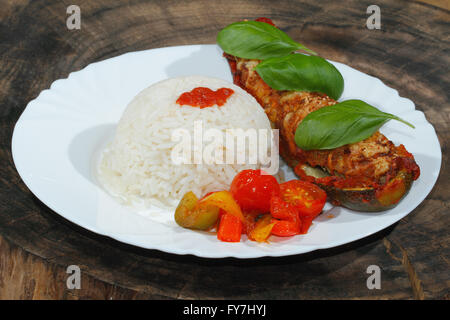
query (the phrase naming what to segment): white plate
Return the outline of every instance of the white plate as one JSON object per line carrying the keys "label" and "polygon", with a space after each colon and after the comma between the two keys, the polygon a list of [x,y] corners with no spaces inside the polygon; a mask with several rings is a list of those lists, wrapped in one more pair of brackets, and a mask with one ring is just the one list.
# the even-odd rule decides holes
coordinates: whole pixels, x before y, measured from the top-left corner
{"label": "white plate", "polygon": [[127,104],[141,90],[158,81],[171,77],[196,74],[215,77],[232,81],[229,67],[217,45],[194,45],[156,49],[129,53],[90,65],[80,71],[71,73],[67,79],[57,80],[34,100],[29,103],[15,126],[12,142],[13,159],[20,176],[31,191],[46,205],[65,218],[87,229],[132,245],[178,254],[192,254],[203,257],[217,258],[224,257],[251,258],[265,256],[280,256],[296,254],[337,246],[362,238],[388,227],[405,216],[420,204],[431,190],[438,176],[441,163],[441,150],[435,131],[422,112],[416,110],[413,102],[399,96],[397,91],[384,85],[380,80],[339,63],[333,63],[345,78],[345,90],[340,100],[351,99],[361,99],[383,110],[399,116],[415,125],[415,130],[396,121],[391,121],[382,128],[382,132],[396,144],[403,143],[414,156],[421,169],[421,176],[413,185],[408,195],[393,209],[380,213],[369,213],[357,212],[327,204],[325,212],[315,220],[308,234],[289,238],[271,237],[271,242],[261,244],[244,239],[239,243],[226,243],[218,241],[214,234],[187,230],[177,226],[173,220],[173,213],[162,210],[150,210],[138,212],[119,204],[98,186],[92,169],[99,149],[113,135],[115,126]]}

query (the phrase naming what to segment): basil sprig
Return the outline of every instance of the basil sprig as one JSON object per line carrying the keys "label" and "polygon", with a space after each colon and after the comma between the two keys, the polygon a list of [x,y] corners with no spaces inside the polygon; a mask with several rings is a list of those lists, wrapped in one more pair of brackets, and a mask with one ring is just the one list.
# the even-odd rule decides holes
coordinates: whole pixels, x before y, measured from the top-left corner
{"label": "basil sprig", "polygon": [[[241,21],[229,25],[220,31],[217,37],[217,42],[224,52],[242,58],[264,60],[255,67],[257,72],[270,87],[277,90],[322,92],[336,100],[341,96],[344,88],[344,79],[338,70],[331,64],[303,45],[293,40],[281,30],[267,23],[255,21]],[[400,121],[414,128],[414,126],[396,116],[381,111],[360,100],[347,100],[332,106],[322,108],[307,115],[297,127],[295,135],[295,142],[301,149],[308,150],[334,149],[344,145],[359,142],[371,136],[386,122],[392,119]],[[309,56],[292,52],[303,50],[314,55]]]}
{"label": "basil sprig", "polygon": [[297,127],[295,134],[295,141],[298,147],[304,150],[312,150],[333,149],[348,144],[359,142],[369,137],[373,134],[387,121],[393,119],[404,123],[413,128],[413,125],[392,114],[383,112],[372,106],[360,100],[347,100],[340,103],[330,106],[322,108],[308,114]]}
{"label": "basil sprig", "polygon": [[342,76],[335,66],[319,56],[311,56],[300,54],[291,54],[280,58],[273,58],[265,60],[257,65],[256,70],[263,80],[272,88],[278,90],[289,90],[302,91],[321,92],[326,94],[336,100],[341,96],[344,88],[344,80]]}
{"label": "basil sprig", "polygon": [[297,50],[302,50],[315,55],[316,53],[303,45],[293,40],[285,33],[279,29],[265,22],[253,21],[240,21],[229,25],[219,32],[217,38],[217,42],[224,52],[241,58],[250,59],[257,59],[261,60],[274,57],[281,57],[289,54]]}

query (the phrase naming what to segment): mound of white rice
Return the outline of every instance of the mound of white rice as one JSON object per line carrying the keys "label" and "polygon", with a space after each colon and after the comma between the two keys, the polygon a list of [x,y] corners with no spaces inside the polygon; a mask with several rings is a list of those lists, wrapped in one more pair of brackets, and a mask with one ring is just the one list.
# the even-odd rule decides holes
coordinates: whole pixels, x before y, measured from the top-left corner
{"label": "mound of white rice", "polygon": [[[98,170],[99,180],[109,192],[130,204],[148,205],[153,204],[165,207],[175,207],[186,192],[192,191],[199,197],[211,191],[228,190],[232,180],[239,171],[250,168],[255,169],[262,167],[259,161],[255,164],[208,164],[204,162],[200,164],[180,164],[173,161],[172,152],[176,146],[180,147],[180,140],[174,142],[173,133],[182,129],[194,138],[194,122],[201,120],[203,132],[212,128],[218,129],[225,135],[225,130],[233,128],[271,130],[270,123],[262,108],[253,97],[240,88],[228,82],[218,79],[200,76],[188,76],[169,79],[157,83],[140,92],[129,104],[123,114],[117,127],[113,142],[103,151]],[[224,87],[231,88],[234,92],[223,106],[216,105],[202,109],[185,105],[181,106],[175,102],[181,94],[197,87],[207,87],[214,90]],[[226,143],[215,147],[226,152]],[[270,155],[270,142],[266,151]]]}

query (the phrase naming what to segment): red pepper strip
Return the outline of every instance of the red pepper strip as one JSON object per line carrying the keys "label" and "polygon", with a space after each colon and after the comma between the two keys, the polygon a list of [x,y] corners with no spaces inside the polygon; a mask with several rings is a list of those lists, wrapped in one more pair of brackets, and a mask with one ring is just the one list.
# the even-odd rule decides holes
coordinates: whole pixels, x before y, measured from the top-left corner
{"label": "red pepper strip", "polygon": [[242,229],[242,222],[239,218],[232,214],[228,213],[224,213],[221,217],[217,234],[217,238],[222,241],[229,242],[239,242],[241,237]]}

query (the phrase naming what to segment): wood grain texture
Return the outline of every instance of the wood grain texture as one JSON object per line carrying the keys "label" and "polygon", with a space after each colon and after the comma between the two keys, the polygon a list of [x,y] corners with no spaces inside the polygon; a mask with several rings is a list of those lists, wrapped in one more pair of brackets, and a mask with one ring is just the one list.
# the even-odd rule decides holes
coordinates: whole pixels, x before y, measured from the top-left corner
{"label": "wood grain texture", "polygon": [[[450,132],[449,77],[450,54],[449,38],[450,14],[444,1],[423,1],[378,1],[382,15],[382,30],[368,30],[365,26],[367,17],[366,8],[372,2],[352,0],[343,2],[309,1],[246,1],[228,0],[226,6],[220,1],[105,1],[77,1],[82,13],[81,30],[67,30],[66,25],[66,9],[73,1],[0,0],[0,155],[2,162],[0,172],[0,298],[29,299],[356,299],[450,299],[449,252],[449,150]],[[231,258],[211,260],[188,256],[179,256],[129,246],[82,229],[58,216],[39,201],[25,186],[16,172],[11,155],[11,137],[14,125],[27,103],[56,80],[91,63],[132,51],[175,45],[214,43],[217,32],[229,23],[245,18],[253,19],[260,16],[270,17],[288,34],[329,59],[342,62],[381,79],[388,85],[397,89],[402,96],[412,99],[436,129],[443,151],[441,174],[434,189],[421,205],[397,224],[365,239],[336,248],[288,257],[241,260]],[[82,273],[81,290],[66,289],[66,267],[73,264],[80,266]],[[382,273],[382,290],[368,290],[366,268],[372,264],[380,266]]]}

